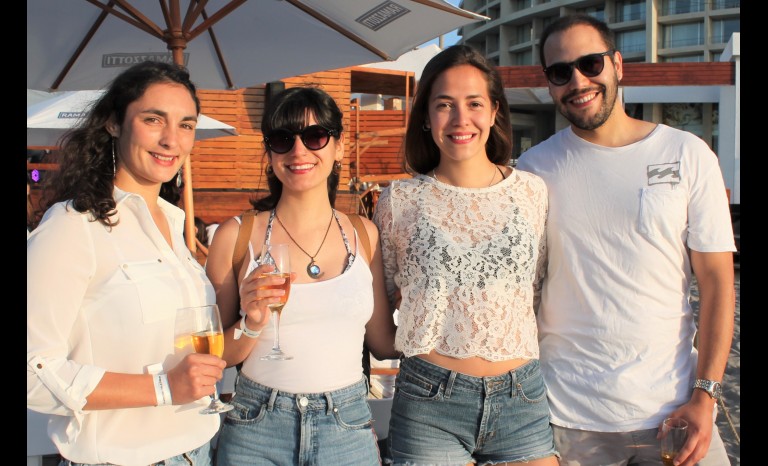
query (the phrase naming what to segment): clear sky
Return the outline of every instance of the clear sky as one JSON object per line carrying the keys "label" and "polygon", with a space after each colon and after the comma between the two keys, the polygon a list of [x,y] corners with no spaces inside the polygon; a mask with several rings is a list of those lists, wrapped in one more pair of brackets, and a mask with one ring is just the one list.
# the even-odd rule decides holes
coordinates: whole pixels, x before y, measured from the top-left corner
{"label": "clear sky", "polygon": [[[457,33],[457,29],[444,35],[443,43],[443,47],[447,47],[454,44],[458,41],[460,36]],[[439,45],[439,38],[436,38],[423,44],[419,47],[423,47],[432,44]],[[461,0],[448,0],[446,2],[458,7]]]}

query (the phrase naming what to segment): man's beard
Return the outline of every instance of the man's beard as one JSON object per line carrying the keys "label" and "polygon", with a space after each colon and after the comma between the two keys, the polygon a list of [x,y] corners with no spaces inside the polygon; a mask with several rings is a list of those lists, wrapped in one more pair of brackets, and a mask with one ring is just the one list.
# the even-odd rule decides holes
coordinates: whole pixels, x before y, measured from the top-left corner
{"label": "man's beard", "polygon": [[568,111],[567,105],[562,102],[558,102],[558,111],[575,127],[582,130],[593,130],[602,126],[609,118],[613,110],[618,93],[618,79],[614,75],[614,80],[610,88],[604,86],[601,92],[603,96],[602,104],[598,112],[590,116],[587,116],[580,113],[575,114]]}

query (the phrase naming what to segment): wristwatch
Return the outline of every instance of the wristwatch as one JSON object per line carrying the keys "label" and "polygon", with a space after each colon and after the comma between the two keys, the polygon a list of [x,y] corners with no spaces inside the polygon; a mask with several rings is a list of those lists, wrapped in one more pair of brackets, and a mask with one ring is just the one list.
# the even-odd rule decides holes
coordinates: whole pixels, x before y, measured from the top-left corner
{"label": "wristwatch", "polygon": [[694,389],[698,388],[703,390],[708,393],[710,397],[717,401],[721,399],[722,392],[722,388],[720,382],[710,380],[702,379],[696,379],[693,386]]}

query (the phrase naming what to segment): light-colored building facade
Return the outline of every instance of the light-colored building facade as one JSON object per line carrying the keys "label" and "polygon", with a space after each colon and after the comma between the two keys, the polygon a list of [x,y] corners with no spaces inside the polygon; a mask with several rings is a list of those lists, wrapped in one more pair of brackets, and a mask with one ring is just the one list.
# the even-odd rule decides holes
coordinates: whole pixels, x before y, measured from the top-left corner
{"label": "light-colored building facade", "polygon": [[604,21],[615,31],[617,47],[628,62],[718,61],[733,32],[740,32],[740,0],[464,0],[461,4],[463,8],[488,16],[491,21],[474,23],[461,29],[462,41],[478,48],[499,66],[539,64],[539,48],[538,39],[545,27],[556,18],[573,13],[587,13]]}
{"label": "light-colored building facade", "polygon": [[[622,89],[622,97],[628,113],[641,119],[663,123],[692,132],[706,141],[721,158],[721,165],[731,196],[731,203],[739,204],[739,64],[740,0],[464,0],[460,7],[491,17],[489,21],[476,23],[460,29],[461,41],[480,50],[500,68],[539,65],[539,38],[544,28],[556,18],[574,13],[586,13],[605,21],[616,34],[617,47],[626,63],[714,62],[723,61],[735,62],[735,81],[731,86],[684,86],[664,87],[662,82],[655,86],[629,87]],[[568,124],[555,110],[546,87],[531,86],[506,89],[512,114],[515,157]]]}

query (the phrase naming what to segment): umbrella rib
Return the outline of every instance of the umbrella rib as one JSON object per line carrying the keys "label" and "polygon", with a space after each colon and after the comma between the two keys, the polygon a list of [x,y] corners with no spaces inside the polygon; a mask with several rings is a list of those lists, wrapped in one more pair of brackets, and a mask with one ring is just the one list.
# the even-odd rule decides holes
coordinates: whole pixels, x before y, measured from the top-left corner
{"label": "umbrella rib", "polygon": [[[62,70],[54,81],[51,86],[52,89],[57,89],[83,51],[90,41],[93,36],[105,19],[108,13],[104,10],[97,18],[86,34],[83,39],[67,62]],[[113,3],[110,1],[109,6]]]}
{"label": "umbrella rib", "polygon": [[[214,31],[212,25],[208,29],[209,34],[216,53],[216,55],[220,64],[229,88],[234,88],[234,83],[228,68],[221,49]],[[208,20],[207,15],[204,10],[201,12],[204,20]]]}
{"label": "umbrella rib", "polygon": [[200,15],[206,5],[208,0],[194,0],[189,2],[187,10],[182,28],[186,31],[190,31],[193,27],[194,23]]}
{"label": "umbrella rib", "polygon": [[327,17],[306,5],[299,0],[284,0],[287,2],[300,9],[320,22],[333,29],[339,33],[385,60],[392,60],[395,59],[385,52],[375,47],[369,43],[342,26],[332,21]]}
{"label": "umbrella rib", "polygon": [[[210,28],[214,24],[229,14],[234,10],[243,4],[247,0],[232,0],[214,14],[210,16],[192,30],[189,31],[189,40],[193,39]],[[201,12],[204,5],[199,5],[195,10],[196,13]],[[185,20],[185,25],[188,23]]]}
{"label": "umbrella rib", "polygon": [[[84,0],[103,10],[104,13],[111,14],[148,33],[154,36],[162,39],[163,35],[163,31],[153,22],[130,5],[125,4],[123,0],[110,0],[106,5],[97,0]],[[132,15],[133,17],[128,16],[113,8],[115,3]]]}

